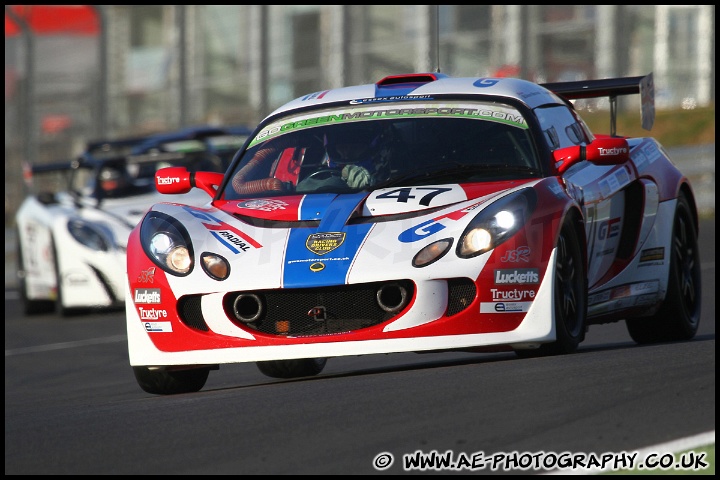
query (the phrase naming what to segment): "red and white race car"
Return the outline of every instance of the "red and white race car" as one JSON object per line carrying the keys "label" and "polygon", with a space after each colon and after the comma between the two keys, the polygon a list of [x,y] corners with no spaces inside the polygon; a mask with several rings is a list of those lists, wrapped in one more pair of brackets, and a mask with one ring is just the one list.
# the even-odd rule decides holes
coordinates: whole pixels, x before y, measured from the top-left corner
{"label": "red and white race car", "polygon": [[[652,75],[543,85],[512,78],[452,78],[436,72],[387,77],[373,84],[315,92],[284,105],[261,122],[224,174],[192,172],[180,167],[158,170],[155,179],[159,192],[180,195],[198,187],[208,193],[208,203],[200,207],[168,202],[154,205],[129,236],[126,301],[129,360],[141,389],[154,395],[198,391],[204,386],[210,371],[228,363],[253,362],[270,377],[289,378],[319,374],[331,357],[399,352],[510,350],[523,357],[575,352],[590,324],[625,320],[631,337],[639,343],[692,339],[698,329],[701,301],[697,216],[693,189],[654,138],[628,138],[614,133],[617,95],[641,94],[647,128],[654,116]],[[611,132],[594,135],[581,119],[570,100],[609,97]]]}

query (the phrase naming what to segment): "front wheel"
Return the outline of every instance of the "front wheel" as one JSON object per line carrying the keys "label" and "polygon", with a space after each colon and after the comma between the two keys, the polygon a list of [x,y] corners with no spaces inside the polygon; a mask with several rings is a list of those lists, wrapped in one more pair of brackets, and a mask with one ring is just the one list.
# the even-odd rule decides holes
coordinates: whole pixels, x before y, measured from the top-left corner
{"label": "front wheel", "polygon": [[577,231],[570,221],[565,221],[557,241],[554,276],[554,309],[556,336],[556,340],[551,343],[541,345],[538,349],[528,350],[516,350],[516,354],[521,357],[531,357],[555,355],[572,353],[576,351],[580,343],[584,340],[587,314],[587,281],[582,253],[582,243]]}
{"label": "front wheel", "polygon": [[167,395],[196,392],[202,389],[206,382],[209,375],[210,367],[205,367],[183,370],[171,370],[153,369],[143,366],[134,366],[133,371],[138,384],[145,392],[158,395]]}
{"label": "front wheel", "polygon": [[308,358],[304,359],[278,360],[256,362],[258,369],[265,375],[274,378],[281,378],[286,379],[317,375],[323,370],[327,362],[327,358]]}
{"label": "front wheel", "polygon": [[655,315],[651,316],[626,319],[627,329],[632,339],[639,344],[688,340],[694,337],[699,327],[701,304],[701,275],[697,232],[689,202],[682,194],[678,199],[673,225],[670,255],[670,263],[667,294],[663,304]]}

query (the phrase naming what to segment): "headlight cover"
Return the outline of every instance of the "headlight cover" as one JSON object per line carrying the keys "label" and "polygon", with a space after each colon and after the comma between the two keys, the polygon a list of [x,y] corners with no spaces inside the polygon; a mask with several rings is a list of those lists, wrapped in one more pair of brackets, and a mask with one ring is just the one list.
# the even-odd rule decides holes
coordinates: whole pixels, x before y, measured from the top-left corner
{"label": "headlight cover", "polygon": [[84,220],[74,218],[67,221],[67,228],[71,236],[79,243],[93,250],[107,252],[111,250],[113,243],[112,238],[112,234],[98,225],[89,223]]}
{"label": "headlight cover", "polygon": [[201,265],[204,272],[213,279],[221,281],[227,279],[230,273],[230,264],[225,258],[217,254],[206,252],[201,254]]}
{"label": "headlight cover", "polygon": [[461,258],[472,258],[495,248],[514,235],[525,223],[534,210],[537,202],[537,196],[534,190],[527,188],[508,195],[495,202],[484,209],[474,218],[464,231],[458,243],[456,253]]}
{"label": "headlight cover", "polygon": [[142,222],[140,233],[141,244],[147,256],[153,260],[163,270],[175,276],[186,276],[193,270],[193,250],[189,235],[184,227],[173,218],[163,213],[151,211],[146,216]]}
{"label": "headlight cover", "polygon": [[413,258],[412,263],[413,267],[420,268],[427,266],[435,262],[444,256],[451,248],[453,242],[453,238],[446,238],[434,242],[421,249]]}

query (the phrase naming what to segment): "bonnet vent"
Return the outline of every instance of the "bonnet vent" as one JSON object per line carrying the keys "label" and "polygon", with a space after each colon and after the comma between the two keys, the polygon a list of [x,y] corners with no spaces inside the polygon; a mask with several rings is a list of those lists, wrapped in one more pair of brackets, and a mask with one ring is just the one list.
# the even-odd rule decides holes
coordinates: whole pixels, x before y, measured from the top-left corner
{"label": "bonnet vent", "polygon": [[375,84],[379,87],[383,87],[411,83],[417,84],[418,83],[429,83],[448,76],[440,73],[417,73],[415,74],[408,74],[387,76]]}

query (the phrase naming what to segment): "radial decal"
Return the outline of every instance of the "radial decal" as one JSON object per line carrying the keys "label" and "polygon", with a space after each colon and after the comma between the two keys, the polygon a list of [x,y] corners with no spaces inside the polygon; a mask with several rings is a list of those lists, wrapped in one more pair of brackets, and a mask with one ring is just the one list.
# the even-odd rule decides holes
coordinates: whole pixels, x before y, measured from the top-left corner
{"label": "radial decal", "polygon": [[207,213],[198,211],[188,207],[184,207],[185,210],[200,220],[204,227],[211,231],[211,232],[216,239],[234,253],[239,253],[247,250],[251,247],[258,248],[262,248],[262,245],[243,232],[227,223],[222,221]]}

